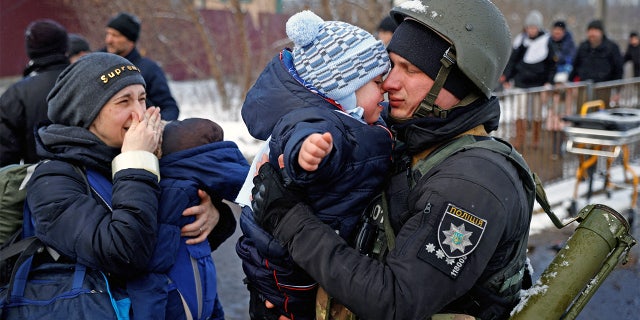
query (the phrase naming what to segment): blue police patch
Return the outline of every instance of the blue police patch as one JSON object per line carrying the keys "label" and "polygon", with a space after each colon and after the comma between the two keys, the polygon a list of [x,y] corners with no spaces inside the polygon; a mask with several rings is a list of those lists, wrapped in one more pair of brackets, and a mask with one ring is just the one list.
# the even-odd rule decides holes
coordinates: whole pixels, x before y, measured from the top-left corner
{"label": "blue police patch", "polygon": [[447,206],[438,226],[437,233],[429,235],[422,249],[418,253],[418,257],[448,275],[453,279],[457,277],[464,266],[468,255],[476,248],[481,238],[488,222],[467,211],[449,203]]}

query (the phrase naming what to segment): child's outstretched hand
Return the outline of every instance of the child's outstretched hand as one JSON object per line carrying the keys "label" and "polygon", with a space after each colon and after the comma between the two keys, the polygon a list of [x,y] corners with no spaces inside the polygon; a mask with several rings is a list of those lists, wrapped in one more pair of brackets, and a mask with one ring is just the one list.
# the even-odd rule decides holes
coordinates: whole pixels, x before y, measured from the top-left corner
{"label": "child's outstretched hand", "polygon": [[331,152],[333,145],[331,133],[326,132],[322,134],[315,133],[308,136],[303,143],[298,158],[298,162],[301,168],[307,171],[316,171],[323,158]]}

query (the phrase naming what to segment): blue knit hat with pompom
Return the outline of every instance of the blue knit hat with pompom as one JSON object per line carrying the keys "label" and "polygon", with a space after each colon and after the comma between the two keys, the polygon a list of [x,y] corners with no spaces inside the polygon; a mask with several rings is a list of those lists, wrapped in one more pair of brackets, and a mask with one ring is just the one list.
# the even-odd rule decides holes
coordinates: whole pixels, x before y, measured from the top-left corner
{"label": "blue knit hat with pompom", "polygon": [[286,32],[290,40],[294,42],[293,58],[296,69],[301,78],[310,83],[328,97],[340,103],[344,109],[350,110],[356,107],[355,91],[379,75],[387,72],[390,67],[389,57],[382,42],[366,31],[360,28],[344,22],[334,21],[325,21],[311,11],[305,10],[294,15],[286,22]]}

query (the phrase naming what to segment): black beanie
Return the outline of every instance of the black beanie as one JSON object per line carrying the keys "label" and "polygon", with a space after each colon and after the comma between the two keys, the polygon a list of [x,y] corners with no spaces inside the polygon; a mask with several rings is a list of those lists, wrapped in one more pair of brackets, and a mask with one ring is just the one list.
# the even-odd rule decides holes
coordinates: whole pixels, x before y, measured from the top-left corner
{"label": "black beanie", "polygon": [[378,30],[386,31],[391,32],[395,32],[397,25],[396,23],[391,16],[386,16],[386,17],[382,19],[378,27]]}
{"label": "black beanie", "polygon": [[81,52],[90,52],[91,50],[89,44],[86,39],[81,36],[77,34],[69,34],[69,41],[68,56],[72,56],[77,54]]}
{"label": "black beanie", "polygon": [[[440,61],[444,53],[451,45],[441,37],[429,29],[418,22],[413,20],[405,20],[400,23],[387,47],[388,51],[395,53],[407,60],[417,67],[435,81],[435,79],[442,65]],[[443,87],[449,91],[460,100],[466,97],[475,87],[471,81],[454,66],[449,74]]]}
{"label": "black beanie", "polygon": [[126,59],[114,54],[102,52],[94,52],[82,57],[62,71],[47,98],[48,106],[48,117],[53,123],[68,126],[82,127],[88,129],[97,116],[104,105],[117,93],[129,85],[140,84],[145,86],[145,82],[138,68]]}
{"label": "black beanie", "polygon": [[111,19],[107,25],[109,27],[115,29],[131,41],[136,42],[139,37],[141,23],[138,17],[130,13],[122,12],[116,16]]}
{"label": "black beanie", "polygon": [[566,25],[565,21],[559,20],[555,22],[554,21],[553,27],[557,27],[559,28],[566,29]]}
{"label": "black beanie", "polygon": [[587,30],[592,29],[597,29],[604,32],[604,28],[603,24],[601,20],[594,20],[590,22],[587,27]]}
{"label": "black beanie", "polygon": [[44,19],[32,22],[26,29],[25,36],[26,51],[29,58],[34,59],[55,54],[66,54],[68,43],[68,37],[66,29],[62,25],[52,20]]}

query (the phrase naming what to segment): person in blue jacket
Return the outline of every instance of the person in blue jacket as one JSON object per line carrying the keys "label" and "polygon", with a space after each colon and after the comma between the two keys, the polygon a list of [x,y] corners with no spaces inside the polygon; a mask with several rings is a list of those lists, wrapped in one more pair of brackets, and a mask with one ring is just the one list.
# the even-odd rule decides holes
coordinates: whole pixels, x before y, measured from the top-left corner
{"label": "person in blue jacket", "polygon": [[157,63],[150,59],[142,56],[135,46],[140,34],[141,24],[140,18],[130,13],[121,12],[109,20],[105,37],[105,47],[104,51],[122,56],[139,68],[146,83],[147,95],[147,106],[158,106],[161,111],[162,119],[168,121],[177,119],[179,115],[179,108],[171,92],[163,70]]}
{"label": "person in blue jacket", "polygon": [[[351,241],[361,213],[372,198],[379,193],[390,164],[393,139],[380,117],[383,107],[382,78],[390,67],[389,58],[383,43],[364,30],[344,22],[323,20],[311,11],[303,11],[292,16],[286,23],[287,36],[294,42],[294,50],[282,50],[266,67],[248,93],[241,111],[249,132],[257,139],[268,140],[269,161],[276,164],[281,160],[284,164],[284,173],[291,185],[303,190],[320,219],[347,241]],[[253,319],[259,318],[266,300],[276,305],[279,313],[297,319],[310,319],[315,317],[307,311],[314,304],[317,284],[288,260],[286,252],[256,225],[248,206],[243,208],[240,224],[245,236],[239,240],[236,249],[243,262],[251,297],[250,313]]]}
{"label": "person in blue jacket", "polygon": [[[138,278],[148,274],[155,247],[163,233],[159,231],[160,170],[156,154],[162,133],[160,112],[157,107],[146,108],[145,82],[138,68],[127,60],[114,54],[98,52],[86,55],[63,71],[48,96],[48,117],[52,124],[40,127],[36,133],[37,153],[45,160],[37,166],[28,184],[26,202],[31,212],[35,236],[60,255],[59,261],[79,263],[108,275],[111,292],[119,298],[129,298],[131,304],[119,310],[130,315],[132,319],[153,319],[144,315],[154,302],[136,293],[134,283]],[[195,221],[175,231],[196,241],[203,241],[216,226],[218,212],[207,195],[202,195],[202,203],[184,210],[183,215],[196,215]],[[171,297],[172,304],[167,305],[166,319],[185,319],[185,312],[177,290],[172,290]],[[99,191],[87,192],[87,178],[99,181],[90,187],[99,186]],[[51,314],[52,318],[68,317],[68,310],[60,310],[60,314]],[[92,314],[91,319],[105,319],[113,315]],[[79,169],[86,170],[86,176]]]}
{"label": "person in blue jacket", "polygon": [[554,76],[554,83],[563,83],[568,81],[569,74],[572,70],[573,66],[572,65],[574,55],[575,57],[576,48],[572,33],[567,28],[565,21],[559,20],[554,22],[550,34],[550,44],[553,50],[553,58],[556,63],[556,72]]}
{"label": "person in blue jacket", "polygon": [[[218,124],[208,119],[190,118],[169,122],[164,128],[162,146],[162,156],[160,160],[161,186],[160,206],[158,215],[159,223],[159,240],[150,263],[160,271],[168,272],[169,276],[186,302],[193,319],[224,319],[224,313],[217,294],[215,265],[210,253],[235,232],[236,222],[230,207],[221,200],[226,199],[235,199],[249,170],[249,165],[235,143],[231,141],[223,141],[223,130]],[[194,221],[194,217],[181,215],[186,208],[196,205],[200,202],[199,190],[203,190],[210,195],[220,214],[218,223],[205,242],[190,244],[190,237],[180,236],[180,228]],[[166,286],[166,281],[159,281],[155,285]],[[149,283],[141,288],[150,290]]]}

